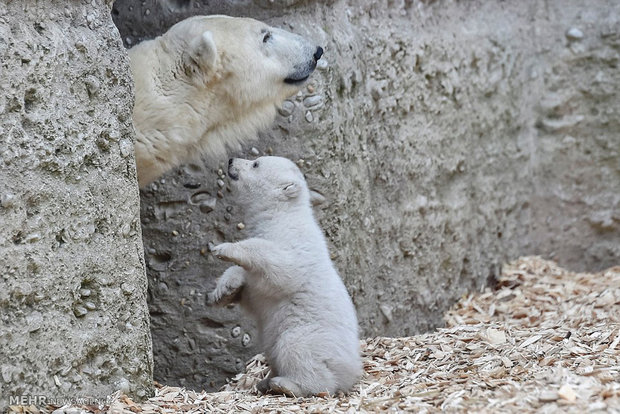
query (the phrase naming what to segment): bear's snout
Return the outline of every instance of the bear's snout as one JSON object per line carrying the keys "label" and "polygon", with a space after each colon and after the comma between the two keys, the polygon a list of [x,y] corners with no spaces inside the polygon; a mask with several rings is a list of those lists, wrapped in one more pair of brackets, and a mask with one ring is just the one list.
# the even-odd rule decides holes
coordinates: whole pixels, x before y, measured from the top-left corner
{"label": "bear's snout", "polygon": [[228,162],[228,175],[231,179],[235,181],[239,179],[238,171],[235,168],[233,164],[234,160],[233,158],[230,158]]}

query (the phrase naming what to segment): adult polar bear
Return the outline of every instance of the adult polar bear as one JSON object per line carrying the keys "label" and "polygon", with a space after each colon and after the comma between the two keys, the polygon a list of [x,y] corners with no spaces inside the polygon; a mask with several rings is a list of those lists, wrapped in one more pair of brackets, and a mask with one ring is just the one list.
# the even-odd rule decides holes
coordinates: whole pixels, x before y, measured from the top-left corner
{"label": "adult polar bear", "polygon": [[135,150],[139,185],[144,187],[169,169],[202,155],[224,156],[227,148],[240,149],[241,144],[254,137],[258,131],[269,126],[275,116],[276,107],[286,98],[298,92],[315,68],[323,50],[302,37],[252,19],[223,16],[195,16],[177,23],[161,36],[141,43],[129,50],[130,63],[135,85],[135,100],[133,120],[137,136]]}

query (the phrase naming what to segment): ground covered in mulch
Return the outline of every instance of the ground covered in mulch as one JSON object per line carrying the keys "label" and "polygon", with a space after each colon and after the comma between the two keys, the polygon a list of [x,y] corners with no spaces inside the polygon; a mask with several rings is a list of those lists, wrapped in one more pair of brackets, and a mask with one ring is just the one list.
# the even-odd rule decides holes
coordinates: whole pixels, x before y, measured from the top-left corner
{"label": "ground covered in mulch", "polygon": [[157,389],[156,396],[141,404],[119,395],[109,407],[87,407],[93,413],[100,409],[123,414],[139,413],[208,412],[216,413],[317,412],[351,413],[384,411],[395,412],[569,412],[590,413],[605,412],[620,413],[620,266],[597,274],[571,273],[550,262],[532,256],[506,265],[495,288],[464,297],[445,315],[446,327],[435,332],[404,338],[370,338],[362,341],[365,375],[349,395],[294,398],[257,395],[253,386],[269,372],[260,355],[248,362],[247,372],[236,377],[219,392],[209,393],[164,386]]}

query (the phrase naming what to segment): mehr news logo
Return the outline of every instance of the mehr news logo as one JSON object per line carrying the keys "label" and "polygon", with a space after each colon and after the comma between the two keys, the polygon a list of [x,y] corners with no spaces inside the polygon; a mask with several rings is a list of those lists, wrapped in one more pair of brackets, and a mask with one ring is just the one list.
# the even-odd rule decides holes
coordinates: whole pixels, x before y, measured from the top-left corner
{"label": "mehr news logo", "polygon": [[106,405],[110,403],[109,398],[107,399],[87,397],[51,397],[44,395],[14,395],[9,397],[9,405],[12,406],[40,406],[38,407],[49,405],[57,406],[74,405],[93,405],[95,406]]}

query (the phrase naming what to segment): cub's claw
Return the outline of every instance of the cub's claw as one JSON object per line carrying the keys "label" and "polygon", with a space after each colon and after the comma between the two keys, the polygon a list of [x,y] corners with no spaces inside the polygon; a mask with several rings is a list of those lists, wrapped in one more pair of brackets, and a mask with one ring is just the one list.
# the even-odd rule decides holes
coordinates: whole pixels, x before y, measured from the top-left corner
{"label": "cub's claw", "polygon": [[212,253],[218,258],[222,260],[230,260],[231,258],[230,254],[234,247],[232,243],[222,243],[212,248]]}
{"label": "cub's claw", "polygon": [[226,292],[219,293],[215,291],[208,293],[205,301],[207,306],[218,306],[223,307],[228,305],[232,303],[236,303],[240,301],[243,288],[243,286],[240,286],[235,289],[232,289]]}

